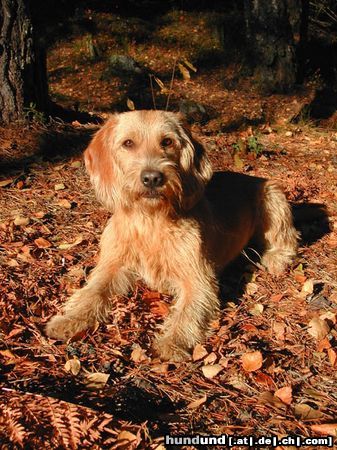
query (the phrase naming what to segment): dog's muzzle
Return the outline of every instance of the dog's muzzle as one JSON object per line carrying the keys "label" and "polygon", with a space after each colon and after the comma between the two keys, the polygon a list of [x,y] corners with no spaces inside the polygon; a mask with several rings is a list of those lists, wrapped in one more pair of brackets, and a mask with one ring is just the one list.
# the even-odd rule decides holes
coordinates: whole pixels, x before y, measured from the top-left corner
{"label": "dog's muzzle", "polygon": [[154,190],[159,187],[163,186],[164,182],[164,174],[161,172],[157,170],[143,170],[141,173],[141,181],[143,185],[147,188],[151,190]]}

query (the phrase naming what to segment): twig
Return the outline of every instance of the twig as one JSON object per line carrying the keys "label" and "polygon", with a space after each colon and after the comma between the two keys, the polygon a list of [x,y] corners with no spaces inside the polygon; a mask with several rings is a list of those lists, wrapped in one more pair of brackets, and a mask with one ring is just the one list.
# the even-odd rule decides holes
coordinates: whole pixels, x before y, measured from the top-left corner
{"label": "twig", "polygon": [[166,103],[165,110],[166,111],[168,110],[170,98],[172,92],[174,80],[176,67],[177,61],[177,59],[175,59],[173,68],[172,73],[170,84],[169,91]]}
{"label": "twig", "polygon": [[151,73],[149,76],[150,80],[151,92],[153,105],[155,110],[157,109],[156,104],[155,96],[154,91],[152,78],[153,76]]}

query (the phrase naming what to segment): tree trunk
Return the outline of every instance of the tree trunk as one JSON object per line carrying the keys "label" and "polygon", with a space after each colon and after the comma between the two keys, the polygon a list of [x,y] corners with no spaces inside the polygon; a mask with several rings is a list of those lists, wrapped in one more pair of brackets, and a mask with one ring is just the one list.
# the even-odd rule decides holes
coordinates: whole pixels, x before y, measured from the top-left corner
{"label": "tree trunk", "polygon": [[29,12],[27,0],[0,0],[0,121],[7,123],[24,118],[25,114],[25,108],[33,108],[39,111],[47,111],[48,103],[48,95],[45,54],[40,50],[37,47]]}
{"label": "tree trunk", "polygon": [[249,53],[249,57],[255,69],[255,75],[262,89],[270,92],[286,92],[293,87],[296,81],[297,71],[297,67],[295,45],[295,41],[298,37],[297,29],[298,27],[298,21],[301,16],[301,0],[245,0],[245,12]]}

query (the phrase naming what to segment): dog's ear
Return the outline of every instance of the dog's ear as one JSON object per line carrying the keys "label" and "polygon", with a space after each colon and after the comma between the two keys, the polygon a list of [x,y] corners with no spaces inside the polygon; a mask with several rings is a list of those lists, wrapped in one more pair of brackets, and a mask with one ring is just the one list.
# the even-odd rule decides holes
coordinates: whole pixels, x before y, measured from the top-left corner
{"label": "dog's ear", "polygon": [[113,145],[114,130],[117,122],[117,116],[112,116],[94,136],[84,153],[85,165],[91,181],[94,187],[98,199],[110,210],[114,210],[114,189],[115,171],[113,159],[113,153],[112,149]]}
{"label": "dog's ear", "polygon": [[213,173],[211,165],[205,149],[201,143],[196,139],[193,136],[188,125],[181,120],[180,118],[183,131],[183,146],[181,154],[180,162],[182,170],[182,177],[184,188],[184,198],[183,205],[185,209],[190,209],[199,201],[203,194],[206,185],[212,177]]}

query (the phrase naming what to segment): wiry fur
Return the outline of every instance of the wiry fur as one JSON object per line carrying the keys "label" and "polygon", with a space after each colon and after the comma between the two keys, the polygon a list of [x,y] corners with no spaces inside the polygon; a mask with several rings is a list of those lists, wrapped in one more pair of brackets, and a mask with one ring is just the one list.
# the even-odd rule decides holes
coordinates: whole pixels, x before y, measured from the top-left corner
{"label": "wiry fur", "polygon": [[[151,288],[172,294],[175,300],[170,312],[155,342],[155,347],[162,358],[175,360],[184,359],[197,343],[202,342],[209,331],[212,320],[217,317],[219,308],[217,276],[229,262],[237,256],[253,237],[265,249],[262,262],[271,273],[281,273],[295,254],[297,245],[297,234],[293,226],[290,208],[280,187],[272,181],[231,173],[216,173],[213,177],[210,163],[202,146],[194,140],[178,115],[162,111],[136,111],[113,116],[98,132],[85,152],[85,163],[98,198],[113,212],[101,238],[100,258],[85,287],[75,293],[64,306],[62,315],[54,316],[47,325],[47,334],[52,337],[64,339],[107,318],[111,297],[126,295],[140,276]],[[148,169],[160,171],[164,177],[164,184],[149,190],[141,181],[141,172]],[[163,146],[163,138],[172,140],[171,146]],[[129,139],[134,142],[131,148],[124,147]]]}

